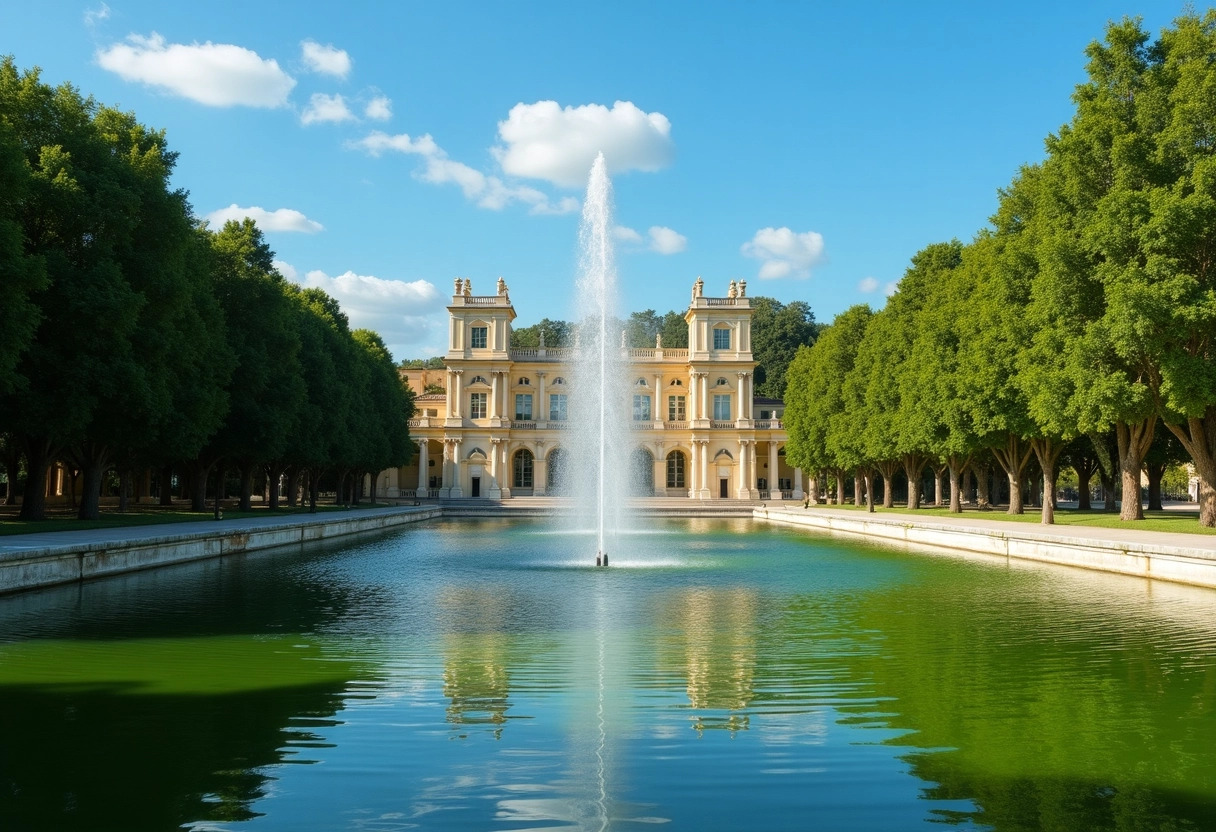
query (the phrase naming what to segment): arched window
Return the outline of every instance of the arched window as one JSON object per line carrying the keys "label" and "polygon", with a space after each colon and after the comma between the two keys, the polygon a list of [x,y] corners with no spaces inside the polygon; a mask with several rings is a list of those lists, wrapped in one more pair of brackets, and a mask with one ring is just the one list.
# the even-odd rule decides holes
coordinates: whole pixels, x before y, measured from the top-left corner
{"label": "arched window", "polygon": [[676,450],[669,453],[666,458],[667,472],[667,488],[686,488],[685,467],[685,455],[680,451]]}
{"label": "arched window", "polygon": [[488,384],[487,380],[484,376],[478,375],[473,377],[469,383],[471,385],[480,383],[481,384]]}
{"label": "arched window", "polygon": [[644,377],[639,377],[635,382],[635,386],[642,386],[644,387],[648,385]]}
{"label": "arched window", "polygon": [[670,384],[669,386],[683,386],[681,380],[679,379],[673,379]]}
{"label": "arched window", "polygon": [[565,381],[564,377],[556,377],[552,383],[556,386],[564,385]]}
{"label": "arched window", "polygon": [[518,380],[518,384],[526,386],[530,385],[530,379],[527,377],[522,377]]}
{"label": "arched window", "polygon": [[533,489],[534,456],[528,449],[519,449],[513,457],[513,488],[524,489]]}
{"label": "arched window", "polygon": [[725,377],[719,377],[716,381],[716,386],[728,386],[729,383]]}

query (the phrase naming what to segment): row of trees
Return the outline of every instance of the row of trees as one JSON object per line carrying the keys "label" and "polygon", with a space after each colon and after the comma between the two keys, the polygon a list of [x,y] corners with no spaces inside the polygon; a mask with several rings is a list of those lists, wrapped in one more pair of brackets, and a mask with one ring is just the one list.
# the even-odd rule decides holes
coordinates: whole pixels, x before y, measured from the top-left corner
{"label": "row of trees", "polygon": [[[752,350],[756,365],[755,391],[758,395],[781,398],[785,391],[787,367],[799,348],[813,344],[818,331],[813,312],[805,301],[794,301],[787,304],[768,297],[759,296],[750,298],[752,310]],[[664,348],[686,349],[688,345],[688,327],[682,312],[670,311],[660,316],[652,308],[634,313],[610,329],[624,329],[628,346],[634,348],[653,347],[660,335]],[[521,348],[534,348],[539,346],[542,333],[547,347],[571,346],[574,342],[576,325],[570,322],[545,318],[532,326],[515,328],[511,332],[511,346]],[[443,368],[443,358],[404,360],[402,366],[408,368]]]}
{"label": "row of trees", "polygon": [[[0,438],[12,497],[19,470],[25,469],[21,518],[38,519],[44,515],[45,476],[50,463],[63,459],[83,476],[80,518],[97,517],[102,478],[113,467],[126,478],[131,471],[172,466],[192,476],[194,509],[202,510],[209,473],[219,465],[240,470],[242,507],[248,507],[254,473],[265,472],[277,505],[275,485],[283,471],[308,472],[314,501],[320,471],[371,472],[408,461],[412,399],[379,335],[351,328],[336,301],[317,289],[302,289],[284,280],[273,267],[273,254],[252,221],[230,222],[216,233],[195,219],[185,193],[169,186],[176,155],[167,149],[163,132],[150,131],[130,114],[99,105],[69,86],[50,87],[6,58],[0,64],[0,261],[4,298],[0,306]],[[169,499],[168,471],[161,484],[162,501]]]}
{"label": "row of trees", "polygon": [[[839,469],[888,478],[902,466],[912,484],[927,463],[949,471],[952,510],[959,510],[958,481],[964,469],[995,461],[1010,479],[1010,512],[1021,512],[1021,485],[1032,458],[1050,486],[1066,450],[1120,474],[1123,520],[1141,519],[1140,476],[1155,436],[1171,436],[1193,464],[1202,484],[1200,523],[1216,524],[1216,215],[1216,18],[1187,13],[1152,42],[1137,20],[1108,25],[1105,41],[1088,47],[1088,80],[1076,89],[1073,120],[1046,140],[1046,160],[1023,168],[1000,196],[998,212],[971,243],[935,243],[917,254],[887,306],[877,313],[861,305],[847,310],[792,364],[787,405],[790,462],[812,470]],[[1043,523],[1053,522],[1051,499],[1043,504]],[[909,505],[920,498],[910,484]]]}

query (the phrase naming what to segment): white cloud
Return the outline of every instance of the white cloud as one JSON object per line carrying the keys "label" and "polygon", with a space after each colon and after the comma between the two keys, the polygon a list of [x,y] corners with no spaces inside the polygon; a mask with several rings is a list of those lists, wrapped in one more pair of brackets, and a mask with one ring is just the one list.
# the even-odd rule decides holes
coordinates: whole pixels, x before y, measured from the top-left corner
{"label": "white cloud", "polygon": [[670,228],[658,226],[652,226],[648,231],[650,239],[650,250],[665,255],[675,254],[684,251],[687,245],[687,238]]}
{"label": "white cloud", "polygon": [[823,260],[823,239],[821,234],[812,231],[797,233],[787,227],[777,228],[768,227],[757,231],[751,240],[743,244],[741,251],[743,255],[763,261],[758,274],[759,279],[775,279],[791,276],[798,278],[809,277],[811,268]]}
{"label": "white cloud", "polygon": [[422,280],[407,282],[357,274],[351,271],[332,277],[321,270],[312,270],[301,276],[297,269],[284,261],[275,261],[275,266],[285,278],[307,288],[320,288],[336,300],[348,317],[352,328],[366,328],[378,332],[397,358],[419,354],[424,351],[437,352],[445,339],[447,316],[445,309],[446,299],[432,283]]}
{"label": "white cloud", "polygon": [[229,220],[241,221],[245,217],[252,218],[261,230],[269,232],[291,232],[314,233],[324,230],[322,225],[308,218],[302,213],[293,209],[281,208],[271,212],[256,206],[244,208],[234,203],[228,207],[211,212],[205,218],[213,228],[219,228]]}
{"label": "white cloud", "polygon": [[373,156],[379,156],[388,151],[420,156],[424,161],[424,167],[414,175],[423,181],[435,184],[454,184],[460,187],[465,197],[490,210],[500,210],[513,203],[521,203],[529,206],[531,214],[558,214],[571,213],[580,209],[578,200],[566,197],[553,203],[546,194],[533,188],[505,183],[498,177],[485,174],[463,163],[450,159],[428,133],[414,139],[407,134],[390,135],[380,131],[374,131],[363,139],[351,142],[349,146],[363,150]]}
{"label": "white cloud", "polygon": [[311,40],[306,40],[301,43],[301,58],[308,69],[314,72],[330,75],[344,80],[350,73],[352,66],[352,60],[347,52],[336,48],[331,44],[323,45]]}
{"label": "white cloud", "polygon": [[111,9],[106,3],[102,2],[96,9],[87,9],[84,14],[83,18],[84,24],[91,29],[97,22],[105,20],[109,18],[111,13]]}
{"label": "white cloud", "polygon": [[554,101],[540,101],[533,104],[519,103],[511,109],[506,120],[497,125],[501,144],[492,149],[504,172],[514,176],[543,179],[565,187],[584,186],[596,154],[603,151],[610,172],[617,173],[631,170],[656,171],[670,163],[674,148],[670,137],[671,123],[661,112],[646,113],[631,102],[616,101],[612,108],[597,104],[562,108]]}
{"label": "white cloud", "polygon": [[364,112],[365,117],[370,119],[384,121],[390,119],[392,115],[391,100],[386,96],[375,96],[365,107]]}
{"label": "white cloud", "polygon": [[858,285],[859,290],[864,293],[871,293],[877,290],[879,286],[879,282],[876,277],[868,276],[860,281]]}
{"label": "white cloud", "polygon": [[642,236],[635,230],[631,228],[623,226],[616,226],[613,230],[614,238],[619,241],[640,244],[642,241]]}
{"label": "white cloud", "polygon": [[336,94],[332,96],[321,93],[315,93],[310,98],[309,104],[301,116],[301,123],[305,125],[316,123],[338,123],[346,121],[355,120],[355,116],[348,107],[342,95]]}
{"label": "white cloud", "polygon": [[128,81],[137,81],[206,105],[219,107],[240,106],[272,108],[284,106],[296,81],[284,72],[274,60],[261,58],[255,51],[231,44],[169,44],[155,31],[148,38],[133,34],[124,42],[97,51],[96,56],[99,65]]}

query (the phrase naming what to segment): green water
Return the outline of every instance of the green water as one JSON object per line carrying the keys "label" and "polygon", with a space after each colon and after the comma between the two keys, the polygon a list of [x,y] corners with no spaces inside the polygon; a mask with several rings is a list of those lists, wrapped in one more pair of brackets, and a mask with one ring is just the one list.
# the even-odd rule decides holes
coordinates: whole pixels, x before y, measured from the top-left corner
{"label": "green water", "polygon": [[521,521],[447,521],[335,546],[204,562],[0,600],[0,830],[516,830],[549,829],[896,830],[937,828],[1016,830],[1216,830],[1216,592],[1071,570],[875,548],[742,521],[646,521],[606,571],[587,566],[590,540]]}

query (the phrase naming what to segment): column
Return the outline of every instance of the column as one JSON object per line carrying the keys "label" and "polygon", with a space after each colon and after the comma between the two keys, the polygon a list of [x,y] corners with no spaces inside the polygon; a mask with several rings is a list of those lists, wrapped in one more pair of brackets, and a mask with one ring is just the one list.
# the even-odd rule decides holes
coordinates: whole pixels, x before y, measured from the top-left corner
{"label": "column", "polygon": [[499,481],[499,476],[501,469],[499,463],[501,450],[500,450],[503,440],[499,438],[491,438],[492,449],[490,456],[490,481],[487,490],[487,496],[492,499],[500,499],[502,495],[501,488]]}
{"label": "column", "polygon": [[689,466],[686,472],[686,483],[688,487],[688,493],[690,498],[695,498],[699,496],[699,491],[698,487],[699,479],[699,459],[700,455],[699,448],[699,440],[693,438],[690,443]]}
{"label": "column", "polygon": [[454,389],[455,379],[452,369],[446,369],[446,383],[445,388],[446,392],[445,403],[445,418],[453,418]]}
{"label": "column", "polygon": [[419,466],[418,473],[417,492],[419,497],[425,496],[425,491],[428,487],[429,451],[429,440],[424,438],[419,441],[419,449],[418,460]]}
{"label": "column", "polygon": [[747,373],[747,393],[746,398],[747,418],[754,419],[754,399],[755,395],[754,388],[754,372]]}
{"label": "column", "polygon": [[708,440],[701,440],[701,445],[700,449],[701,455],[701,496],[707,499],[710,495],[708,483],[709,479],[708,475],[709,471],[708,444]]}
{"label": "column", "polygon": [[441,487],[440,496],[445,497],[450,496],[452,476],[451,462],[452,446],[452,440],[445,438],[443,441],[443,457],[441,467]]}
{"label": "column", "polygon": [[461,398],[462,394],[461,377],[464,370],[453,370],[454,384],[454,388],[455,394],[453,400],[453,418],[462,418],[461,411]]}
{"label": "column", "polygon": [[744,498],[747,493],[747,449],[748,441],[741,439],[739,443],[738,464],[736,494],[737,498]]}
{"label": "column", "polygon": [[661,374],[655,374],[654,379],[654,389],[653,404],[654,408],[653,419],[658,422],[664,422],[666,418],[665,402],[662,401],[663,397],[662,378]]}
{"label": "column", "polygon": [[769,446],[769,454],[770,492],[778,490],[778,447],[776,441],[770,441]]}
{"label": "column", "polygon": [[[803,473],[801,468],[795,468],[794,475],[794,485],[792,497],[796,500],[800,500],[804,499],[805,495],[803,488]],[[863,487],[864,489],[864,480]]]}
{"label": "column", "polygon": [[[463,498],[463,492],[460,480],[460,447],[462,443],[460,439],[454,439],[452,442],[452,475],[450,495],[453,498]],[[463,371],[457,371],[458,374]]]}
{"label": "column", "polygon": [[545,495],[547,488],[547,461],[544,456],[544,452],[545,440],[540,440],[535,443],[534,458],[534,485],[533,492],[534,496],[541,496]]}
{"label": "column", "polygon": [[701,419],[706,420],[711,419],[711,414],[708,405],[708,373],[703,372],[699,374],[700,378],[700,395]]}
{"label": "column", "polygon": [[742,420],[747,418],[745,398],[746,388],[746,378],[748,374],[744,372],[738,372],[738,401],[736,419]]}
{"label": "column", "polygon": [[534,402],[533,420],[539,422],[543,422],[547,420],[547,414],[545,398],[545,372],[537,372],[538,382],[538,400]]}
{"label": "column", "polygon": [[491,401],[489,411],[489,418],[496,419],[500,416],[499,399],[500,390],[499,381],[500,373],[496,371],[491,371]]}
{"label": "column", "polygon": [[666,461],[663,444],[659,443],[655,451],[654,465],[653,467],[654,487],[653,491],[655,496],[666,496]]}

